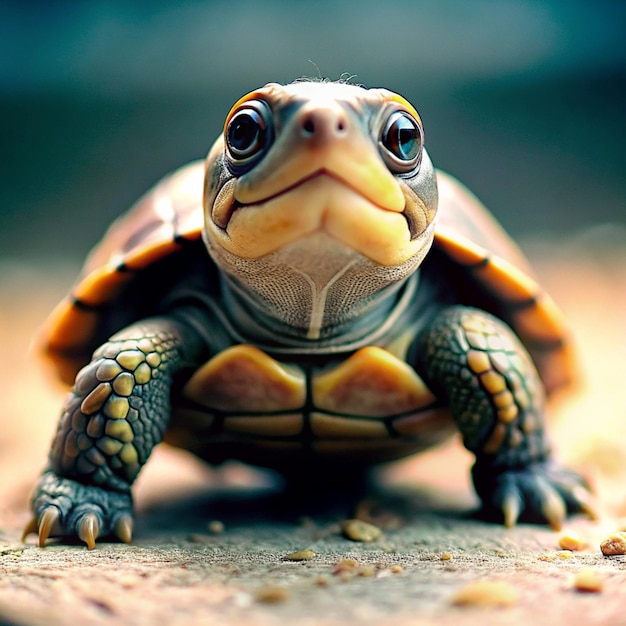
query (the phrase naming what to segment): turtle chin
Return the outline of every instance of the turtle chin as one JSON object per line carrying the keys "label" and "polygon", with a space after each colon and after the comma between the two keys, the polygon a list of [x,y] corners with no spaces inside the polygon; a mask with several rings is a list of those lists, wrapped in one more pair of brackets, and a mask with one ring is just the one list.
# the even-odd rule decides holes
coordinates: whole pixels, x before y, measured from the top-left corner
{"label": "turtle chin", "polygon": [[256,259],[243,258],[233,254],[208,238],[207,243],[211,255],[225,275],[226,288],[246,309],[256,311],[259,319],[278,321],[286,333],[302,338],[315,340],[333,335],[337,330],[371,312],[384,301],[388,302],[407,278],[416,271],[430,248],[435,234],[433,225],[419,235],[420,245],[417,253],[401,264],[392,266],[379,264],[326,233],[319,231],[282,247],[267,255]]}

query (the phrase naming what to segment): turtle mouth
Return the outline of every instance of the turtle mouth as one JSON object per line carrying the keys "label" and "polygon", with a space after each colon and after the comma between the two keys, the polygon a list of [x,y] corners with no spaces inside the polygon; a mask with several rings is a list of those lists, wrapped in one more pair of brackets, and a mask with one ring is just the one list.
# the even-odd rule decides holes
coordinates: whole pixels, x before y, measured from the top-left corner
{"label": "turtle mouth", "polygon": [[412,194],[406,192],[411,190],[406,185],[401,185],[405,201],[404,206],[401,211],[383,205],[377,199],[363,193],[359,187],[335,172],[325,168],[321,168],[299,179],[275,193],[260,197],[251,202],[241,202],[236,197],[236,179],[232,179],[225,184],[216,197],[211,215],[214,223],[221,229],[226,231],[232,216],[237,210],[264,205],[290,193],[316,178],[328,177],[362,197],[375,207],[382,211],[401,214],[407,222],[407,226],[411,241],[419,236],[423,230],[422,220],[419,219],[417,205],[412,199]]}

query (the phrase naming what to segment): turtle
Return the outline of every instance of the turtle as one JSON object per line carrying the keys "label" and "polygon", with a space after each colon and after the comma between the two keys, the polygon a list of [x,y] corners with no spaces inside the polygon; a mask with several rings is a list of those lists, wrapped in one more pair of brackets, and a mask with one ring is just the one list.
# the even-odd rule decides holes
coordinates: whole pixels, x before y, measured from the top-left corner
{"label": "turtle", "polygon": [[568,513],[592,513],[591,494],[583,478],[554,461],[545,425],[546,397],[572,380],[577,367],[569,329],[557,305],[538,283],[523,253],[478,199],[451,175],[435,169],[424,146],[423,123],[413,104],[395,92],[338,81],[300,80],[287,84],[270,83],[241,97],[226,116],[224,128],[205,159],[187,164],[160,181],[112,225],[90,254],[72,291],[53,311],[37,339],[42,352],[71,389],[60,418],[47,463],[31,497],[33,516],[23,534],[36,533],[42,548],[51,537],[82,540],[90,550],[104,537],[131,543],[133,528],[132,484],[155,446],[164,440],[216,465],[230,459],[280,471],[289,479],[328,482],[431,448],[457,433],[475,457],[471,479],[484,511],[509,527],[524,519],[560,527]]}

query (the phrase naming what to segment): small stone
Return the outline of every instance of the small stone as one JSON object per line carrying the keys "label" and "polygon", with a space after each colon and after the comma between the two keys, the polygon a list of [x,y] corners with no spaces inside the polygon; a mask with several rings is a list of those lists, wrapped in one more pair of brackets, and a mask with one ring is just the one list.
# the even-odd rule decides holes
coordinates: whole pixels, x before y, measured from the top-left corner
{"label": "small stone", "polygon": [[315,552],[310,550],[306,549],[304,550],[299,550],[291,553],[285,556],[283,560],[292,561],[303,561],[312,559],[316,556]]}
{"label": "small stone", "polygon": [[215,535],[224,533],[225,527],[224,523],[218,520],[213,520],[208,523],[207,527],[210,533]]}
{"label": "small stone", "polygon": [[257,591],[256,596],[257,601],[263,603],[270,603],[270,604],[283,602],[287,600],[289,596],[289,592],[284,587],[273,585],[269,585]]}
{"label": "small stone", "polygon": [[598,593],[602,591],[603,587],[603,581],[594,568],[590,567],[585,567],[576,573],[574,580],[574,587],[577,591],[587,593]]}
{"label": "small stone", "polygon": [[363,577],[373,577],[376,573],[376,569],[374,565],[370,564],[364,564],[357,570],[357,575]]}
{"label": "small stone", "polygon": [[452,559],[452,555],[451,553],[446,551],[447,552],[443,552],[440,556],[440,560],[444,561],[448,561]]}
{"label": "small stone", "polygon": [[555,556],[558,558],[563,559],[570,559],[574,558],[573,552],[570,550],[560,550],[555,552]]}
{"label": "small stone", "polygon": [[452,603],[457,606],[480,606],[484,607],[493,606],[498,606],[502,607],[511,606],[517,602],[518,594],[515,588],[510,584],[506,582],[494,581],[478,581],[469,584],[459,590],[452,600]]}
{"label": "small stone", "polygon": [[336,564],[333,569],[333,574],[338,575],[343,574],[349,572],[353,572],[358,566],[358,562],[353,559],[343,559]]}
{"label": "small stone", "polygon": [[404,570],[404,568],[400,565],[396,564],[389,567],[390,571],[395,574],[401,574]]}
{"label": "small stone", "polygon": [[622,555],[626,554],[626,532],[622,532],[620,531],[608,537],[608,538],[601,542],[600,547],[603,555],[608,556]]}
{"label": "small stone", "polygon": [[351,519],[341,522],[341,528],[342,534],[348,539],[359,542],[371,542],[377,540],[381,535],[381,529],[374,525],[357,519]]}
{"label": "small stone", "polygon": [[563,550],[578,551],[585,550],[589,545],[587,541],[583,540],[576,532],[570,532],[562,535],[559,539],[559,547]]}

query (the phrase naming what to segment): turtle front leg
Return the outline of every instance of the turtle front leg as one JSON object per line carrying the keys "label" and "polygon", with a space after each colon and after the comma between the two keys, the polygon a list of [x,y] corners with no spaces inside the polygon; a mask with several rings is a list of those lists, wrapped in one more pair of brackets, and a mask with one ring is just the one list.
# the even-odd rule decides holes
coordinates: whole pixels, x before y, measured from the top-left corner
{"label": "turtle front leg", "polygon": [[439,311],[417,338],[413,350],[416,369],[437,395],[447,400],[467,448],[477,456],[472,473],[474,485],[487,515],[502,517],[507,527],[514,526],[520,515],[531,521],[547,522],[554,528],[559,528],[568,512],[591,512],[589,493],[583,479],[576,474],[561,467],[553,461],[544,426],[544,390],[535,367],[520,341],[504,323],[484,311],[462,306],[452,306]]}
{"label": "turtle front leg", "polygon": [[49,536],[78,537],[92,549],[98,536],[114,535],[128,543],[132,536],[132,501],[131,486],[155,445],[160,442],[169,420],[171,387],[175,374],[182,368],[197,360],[203,343],[191,330],[175,318],[152,318],[133,325],[115,335],[95,352],[92,361],[77,374],[75,384],[66,402],[51,449],[48,466],[35,489],[32,499],[33,519],[23,534],[38,533],[40,546],[44,546]]}

